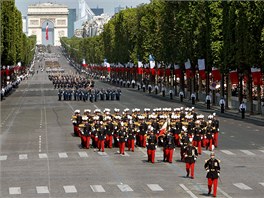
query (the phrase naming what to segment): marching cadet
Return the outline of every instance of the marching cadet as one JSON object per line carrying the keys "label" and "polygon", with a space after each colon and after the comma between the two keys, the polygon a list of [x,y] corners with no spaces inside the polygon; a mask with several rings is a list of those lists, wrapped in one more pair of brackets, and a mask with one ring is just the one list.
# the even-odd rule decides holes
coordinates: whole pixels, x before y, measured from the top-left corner
{"label": "marching cadet", "polygon": [[143,116],[138,116],[140,120],[141,118],[142,122],[139,127],[140,132],[139,133],[139,146],[142,147],[146,147],[146,138],[148,127],[148,126],[145,121],[145,117]]}
{"label": "marching cadet", "polygon": [[157,141],[156,137],[153,132],[152,130],[152,126],[150,129],[150,134],[147,138],[147,150],[148,158],[148,162],[154,163],[155,161],[155,153],[157,146]]}
{"label": "marching cadet", "polygon": [[[211,152],[213,149],[213,133],[212,120],[209,120],[207,126],[205,134],[206,141],[204,142],[206,142],[205,147],[206,145],[206,150],[208,150],[208,147]],[[210,116],[209,114],[208,118]]]}
{"label": "marching cadet", "polygon": [[111,148],[112,148],[112,144],[114,131],[114,126],[112,122],[111,121],[111,117],[109,116],[108,115],[105,119],[107,120],[106,131],[106,147]]}
{"label": "marching cadet", "polygon": [[206,176],[208,180],[208,195],[212,194],[211,193],[212,187],[213,184],[213,196],[216,197],[217,193],[218,179],[220,175],[220,160],[219,160],[215,158],[215,154],[212,152],[210,155],[210,159],[206,160],[205,159],[205,163],[204,168],[205,168],[207,172],[207,176]]}
{"label": "marching cadet", "polygon": [[183,101],[184,94],[182,90],[179,92],[180,102],[184,102]]}
{"label": "marching cadet", "polygon": [[221,113],[224,113],[225,107],[225,101],[223,97],[222,97],[219,102],[220,107],[221,109]]}
{"label": "marching cadet", "polygon": [[185,127],[184,126],[183,130],[180,135],[180,142],[181,148],[180,153],[181,157],[181,161],[184,161],[185,157],[185,150],[189,142],[189,138]]}
{"label": "marching cadet", "polygon": [[206,96],[206,99],[207,109],[210,109],[211,97],[209,94]]}
{"label": "marching cadet", "polygon": [[216,113],[213,113],[212,123],[213,131],[213,143],[216,148],[218,146],[218,142],[219,128],[219,121],[220,120],[216,119]]}
{"label": "marching cadet", "polygon": [[128,137],[127,141],[128,151],[132,150],[130,151],[134,152],[134,144],[136,136],[135,131],[135,130],[132,123],[129,123],[128,130]]}
{"label": "marching cadet", "polygon": [[61,89],[59,89],[58,93],[58,97],[59,99],[57,100],[61,101],[62,96],[62,92],[63,93]]}
{"label": "marching cadet", "polygon": [[152,90],[152,86],[149,84],[148,86],[148,90],[149,94],[150,94]]}
{"label": "marching cadet", "polygon": [[116,91],[116,100],[120,100],[121,92],[121,90],[119,89],[117,90]]}
{"label": "marching cadet", "polygon": [[83,129],[81,133],[81,147],[84,148],[89,149],[90,145],[91,128],[91,126],[88,122],[88,117],[86,116],[83,117],[84,124]]}
{"label": "marching cadet", "polygon": [[202,153],[201,144],[202,146],[202,130],[200,126],[200,122],[198,119],[195,123],[196,125],[194,130],[194,134],[193,145],[196,147],[198,147],[198,154],[201,155]]}
{"label": "marching cadet", "polygon": [[106,134],[105,136],[106,130],[105,126],[104,126],[102,121],[100,121],[100,127],[98,131],[98,147],[99,151],[100,151],[104,152],[105,142]]}
{"label": "marching cadet", "polygon": [[185,156],[186,170],[187,174],[186,177],[189,177],[189,174],[191,174],[191,179],[194,179],[194,168],[196,160],[198,155],[196,147],[193,146],[191,141],[190,143],[189,141],[187,148],[186,146],[184,153],[185,151]]}
{"label": "marching cadet", "polygon": [[194,105],[195,104],[196,96],[194,92],[191,94],[192,105]]}
{"label": "marching cadet", "polygon": [[124,154],[125,150],[125,143],[127,140],[127,136],[126,131],[123,125],[123,123],[121,123],[121,125],[120,129],[118,133],[118,137],[117,140],[119,143],[119,151],[120,155],[124,155],[125,153]]}
{"label": "marching cadet", "polygon": [[175,145],[174,138],[172,132],[168,132],[165,137],[166,144],[165,142],[166,147],[165,150],[166,148],[165,154],[166,152],[166,158],[169,163],[172,163],[173,157],[173,153],[175,149]]}
{"label": "marching cadet", "polygon": [[241,113],[242,117],[243,120],[245,117],[246,105],[243,100],[242,103],[240,105],[239,109]]}

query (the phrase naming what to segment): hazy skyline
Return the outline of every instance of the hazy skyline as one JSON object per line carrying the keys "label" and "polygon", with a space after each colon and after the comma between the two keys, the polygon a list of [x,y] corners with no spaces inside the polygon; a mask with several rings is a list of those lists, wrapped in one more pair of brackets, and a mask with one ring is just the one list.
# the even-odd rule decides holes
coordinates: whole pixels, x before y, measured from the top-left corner
{"label": "hazy skyline", "polygon": [[[114,13],[114,8],[119,6],[124,7],[128,6],[129,7],[135,7],[140,4],[144,3],[148,3],[151,1],[149,0],[86,0],[86,1],[90,8],[96,8],[97,6],[100,8],[104,8],[104,13],[106,13],[110,15],[113,15]],[[76,8],[78,13],[78,0],[15,0],[16,6],[23,16],[25,16],[27,15],[27,11],[28,5],[39,3],[43,3],[48,2],[63,4],[68,5],[68,8]]]}

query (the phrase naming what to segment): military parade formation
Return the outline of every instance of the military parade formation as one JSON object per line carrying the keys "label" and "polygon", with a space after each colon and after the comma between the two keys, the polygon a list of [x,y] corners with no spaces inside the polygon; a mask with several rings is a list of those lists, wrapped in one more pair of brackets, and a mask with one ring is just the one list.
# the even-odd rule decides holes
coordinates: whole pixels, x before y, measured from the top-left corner
{"label": "military parade formation", "polygon": [[[96,151],[104,152],[106,148],[112,149],[113,147],[119,148],[119,155],[125,155],[125,150],[134,152],[136,147],[146,148],[148,157],[147,162],[155,164],[155,153],[157,148],[160,147],[163,149],[163,162],[173,163],[173,156],[175,148],[179,147],[181,161],[186,163],[186,176],[194,180],[195,174],[195,163],[198,156],[202,154],[202,147],[212,152],[218,145],[219,123],[215,113],[211,114],[205,120],[205,116],[196,112],[194,107],[190,108],[155,108],[151,110],[150,108],[144,108],[142,113],[137,107],[131,110],[127,108],[122,111],[116,108],[112,111],[107,108],[103,110],[95,109],[93,112],[89,109],[85,109],[82,114],[79,109],[75,110],[72,116],[73,132],[75,136],[80,137],[81,142],[80,146],[84,149],[88,149],[92,148]],[[211,194],[212,185],[214,185],[213,191],[213,195],[216,196],[217,184],[217,180],[220,170],[220,161],[213,157],[215,153],[211,153],[211,158],[205,161],[205,168],[208,172],[207,176],[208,180],[208,194]]]}
{"label": "military parade formation", "polygon": [[121,90],[119,89],[98,89],[94,88],[95,84],[94,80],[89,80],[86,78],[82,76],[77,75],[61,74],[51,74],[50,73],[49,78],[52,82],[54,86],[54,89],[58,89],[58,100],[61,101],[81,101],[85,102],[88,101],[92,102],[96,102],[99,100],[103,101],[106,100],[110,101],[111,100],[120,100],[121,96]]}

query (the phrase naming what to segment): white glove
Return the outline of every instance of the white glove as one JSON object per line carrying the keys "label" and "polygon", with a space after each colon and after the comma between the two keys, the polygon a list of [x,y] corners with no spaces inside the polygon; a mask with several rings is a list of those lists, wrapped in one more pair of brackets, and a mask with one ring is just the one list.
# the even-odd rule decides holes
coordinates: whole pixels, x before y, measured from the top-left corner
{"label": "white glove", "polygon": [[201,141],[203,138],[204,137],[201,137]]}
{"label": "white glove", "polygon": [[220,173],[218,173],[218,176],[220,176]]}
{"label": "white glove", "polygon": [[119,141],[119,139],[116,140]]}
{"label": "white glove", "polygon": [[195,156],[194,160],[196,161],[197,159]]}
{"label": "white glove", "polygon": [[154,147],[157,148],[157,145]]}
{"label": "white glove", "polygon": [[175,147],[174,150],[175,152]]}
{"label": "white glove", "polygon": [[184,156],[187,157],[186,153]]}
{"label": "white glove", "polygon": [[205,170],[208,172],[209,172],[209,169]]}

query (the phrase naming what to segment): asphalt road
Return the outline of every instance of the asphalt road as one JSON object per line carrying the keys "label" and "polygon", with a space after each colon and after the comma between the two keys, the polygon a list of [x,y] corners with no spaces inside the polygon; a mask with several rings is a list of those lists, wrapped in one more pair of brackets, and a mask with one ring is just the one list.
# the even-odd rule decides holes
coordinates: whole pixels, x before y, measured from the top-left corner
{"label": "asphalt road", "polygon": [[[107,149],[103,154],[92,149],[86,150],[79,148],[80,139],[72,136],[73,128],[70,120],[74,110],[79,108],[82,112],[87,108],[93,109],[116,108],[131,108],[180,107],[181,104],[143,93],[131,88],[122,88],[121,101],[99,101],[95,103],[75,101],[58,101],[57,92],[48,78],[48,74],[44,72],[39,72],[29,79],[22,82],[17,90],[5,100],[1,102],[0,165],[0,198],[13,197],[33,198],[42,197],[58,198],[63,197],[193,197],[207,197],[207,186],[206,173],[203,167],[205,159],[209,157],[208,152],[204,150],[202,155],[198,158],[195,168],[195,180],[185,178],[185,164],[180,161],[179,148],[174,153],[174,162],[170,164],[162,162],[162,150],[158,149],[156,155],[156,164],[146,163],[146,149],[137,147],[134,153],[127,151],[125,156],[119,156],[117,148]],[[238,119],[231,116],[220,117],[220,126],[219,147],[215,150],[217,158],[221,159],[221,181],[219,181],[218,197],[263,197],[264,191],[264,174],[263,170],[264,162],[264,128],[261,124]],[[59,62],[65,68],[67,73],[74,72],[62,55]],[[117,88],[105,83],[96,81],[96,88],[108,87]],[[208,111],[201,109],[197,110],[208,116]]]}

